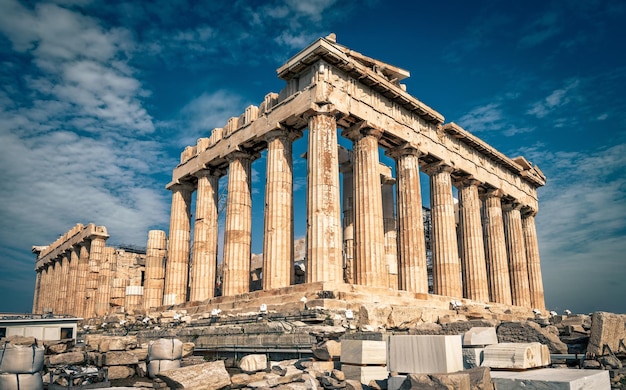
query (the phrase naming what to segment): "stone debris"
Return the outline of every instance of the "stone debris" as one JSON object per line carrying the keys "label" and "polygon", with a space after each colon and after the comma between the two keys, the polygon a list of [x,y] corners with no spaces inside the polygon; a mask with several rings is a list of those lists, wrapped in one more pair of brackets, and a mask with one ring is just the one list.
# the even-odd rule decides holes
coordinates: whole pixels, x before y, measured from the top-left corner
{"label": "stone debris", "polygon": [[165,371],[161,371],[157,376],[172,388],[177,389],[210,390],[214,390],[221,389],[231,384],[230,377],[225,368],[223,361],[217,361]]}
{"label": "stone debris", "polygon": [[500,343],[484,347],[483,360],[481,366],[493,368],[510,369],[524,369],[549,366],[551,362],[548,347],[540,343]]}

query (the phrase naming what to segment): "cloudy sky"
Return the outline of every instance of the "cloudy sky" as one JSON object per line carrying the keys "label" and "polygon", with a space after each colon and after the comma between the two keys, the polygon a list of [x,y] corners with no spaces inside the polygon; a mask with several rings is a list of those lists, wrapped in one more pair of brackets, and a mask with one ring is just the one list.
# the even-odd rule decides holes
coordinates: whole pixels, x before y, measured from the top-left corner
{"label": "cloudy sky", "polygon": [[[335,32],[340,43],[362,53],[411,71],[406,88],[411,94],[509,156],[524,155],[546,174],[549,183],[539,190],[540,208],[537,220],[547,306],[554,310],[626,312],[626,51],[623,26],[626,7],[622,1],[445,1],[439,2],[307,0],[229,1],[160,0],[145,2],[62,0],[49,2],[0,0],[0,289],[0,311],[30,311],[35,273],[31,245],[47,245],[77,223],[105,225],[111,235],[108,243],[145,246],[148,229],[168,229],[170,194],[165,188],[182,150],[252,104],[258,105],[268,91],[278,92],[285,84],[275,76],[277,67],[318,37]],[[263,157],[254,164],[256,188],[254,203],[253,252],[262,251]],[[304,232],[303,217],[296,216],[296,236]],[[300,195],[302,176],[295,182]]]}

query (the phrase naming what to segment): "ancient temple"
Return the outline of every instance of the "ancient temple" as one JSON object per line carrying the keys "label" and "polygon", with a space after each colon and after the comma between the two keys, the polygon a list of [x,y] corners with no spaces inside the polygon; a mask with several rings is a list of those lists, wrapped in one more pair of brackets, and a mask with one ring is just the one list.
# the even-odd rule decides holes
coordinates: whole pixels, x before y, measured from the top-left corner
{"label": "ancient temple", "polygon": [[[150,231],[146,256],[142,305],[146,308],[197,301],[220,303],[250,294],[252,229],[264,229],[261,292],[279,291],[284,295],[294,283],[293,169],[292,142],[306,134],[307,140],[305,284],[319,289],[333,291],[355,289],[383,297],[390,292],[409,300],[428,299],[428,295],[541,309],[545,308],[536,230],[534,218],[538,210],[537,188],[545,184],[545,175],[521,156],[511,159],[454,123],[444,123],[443,116],[408,93],[401,82],[410,72],[366,56],[341,45],[331,36],[315,41],[276,70],[287,86],[279,93],[268,93],[258,107],[254,105],[184,150],[167,187],[173,195],[168,239],[162,231]],[[266,150],[264,227],[251,225],[252,196],[251,163]],[[220,177],[227,175],[227,191],[222,259],[218,259],[218,197]],[[419,172],[429,176],[431,236],[426,241]],[[50,277],[39,262],[35,301],[37,309]],[[89,259],[98,262],[98,234],[94,231]],[[427,250],[432,253],[432,293],[428,291]],[[218,263],[223,271],[220,297],[215,297]],[[352,151],[338,146],[338,136],[352,141]],[[394,160],[395,168],[381,164],[380,152]],[[458,205],[453,196],[453,186],[458,194]],[[52,269],[65,264],[53,261]],[[195,191],[195,210],[190,210]]]}

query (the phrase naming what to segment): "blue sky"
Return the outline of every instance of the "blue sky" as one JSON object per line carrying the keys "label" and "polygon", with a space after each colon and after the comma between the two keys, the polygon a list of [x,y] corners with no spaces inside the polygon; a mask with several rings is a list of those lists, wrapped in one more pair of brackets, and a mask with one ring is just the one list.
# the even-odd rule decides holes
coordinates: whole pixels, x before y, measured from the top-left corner
{"label": "blue sky", "polygon": [[[626,51],[623,28],[626,6],[622,1],[556,1],[494,2],[449,1],[441,2],[298,0],[208,2],[177,0],[142,2],[61,0],[48,2],[0,0],[0,284],[0,311],[30,311],[35,273],[31,245],[46,245],[77,223],[105,225],[111,235],[109,243],[145,246],[148,229],[168,229],[170,194],[165,188],[182,149],[242,112],[247,105],[260,103],[267,92],[278,92],[285,84],[275,76],[277,67],[318,37],[335,32],[338,42],[364,54],[411,71],[407,92],[511,157],[523,155],[545,172],[549,183],[539,190],[540,208],[537,221],[547,306],[554,310],[626,312]],[[262,251],[263,157],[253,164],[255,185],[253,252]],[[302,210],[303,176],[296,177],[296,210]],[[296,215],[296,236],[304,233],[304,217]],[[298,140],[293,150],[302,150],[305,144]],[[306,163],[295,157],[300,172]]]}

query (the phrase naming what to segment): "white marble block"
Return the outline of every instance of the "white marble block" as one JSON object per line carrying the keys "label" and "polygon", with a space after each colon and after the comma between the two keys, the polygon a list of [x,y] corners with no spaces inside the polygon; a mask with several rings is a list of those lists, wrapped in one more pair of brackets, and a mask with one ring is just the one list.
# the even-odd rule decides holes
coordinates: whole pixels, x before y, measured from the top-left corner
{"label": "white marble block", "polygon": [[449,373],[463,370],[462,343],[460,335],[397,335],[399,336],[389,336],[388,361],[389,370],[401,373]]}
{"label": "white marble block", "polygon": [[531,343],[502,343],[486,346],[484,350],[483,359],[481,366],[493,368],[514,369],[523,369],[548,366],[551,363],[549,350],[547,346],[536,342]]}
{"label": "white marble block", "polygon": [[603,370],[593,370],[561,369],[543,368],[541,369],[522,371],[491,371],[491,377],[495,387],[499,390],[516,390],[522,388],[526,390],[543,390],[547,389],[554,390],[611,390],[609,371]]}
{"label": "white marble block", "polygon": [[464,333],[463,338],[463,346],[480,346],[496,344],[498,343],[498,340],[495,327],[474,327]]}
{"label": "white marble block", "polygon": [[386,341],[360,340],[341,340],[341,352],[340,359],[341,363],[354,364],[386,365]]}
{"label": "white marble block", "polygon": [[463,363],[464,369],[468,369],[478,367],[480,367],[483,360],[484,348],[463,348],[462,352],[463,358]]}
{"label": "white marble block", "polygon": [[387,379],[389,374],[386,366],[362,366],[346,364],[341,364],[341,371],[343,371],[347,380],[356,380],[363,384],[369,384],[373,380],[383,380]]}
{"label": "white marble block", "polygon": [[406,378],[408,376],[404,375],[399,375],[395,376],[390,376],[388,379],[387,386],[387,390],[399,390],[399,389]]}

